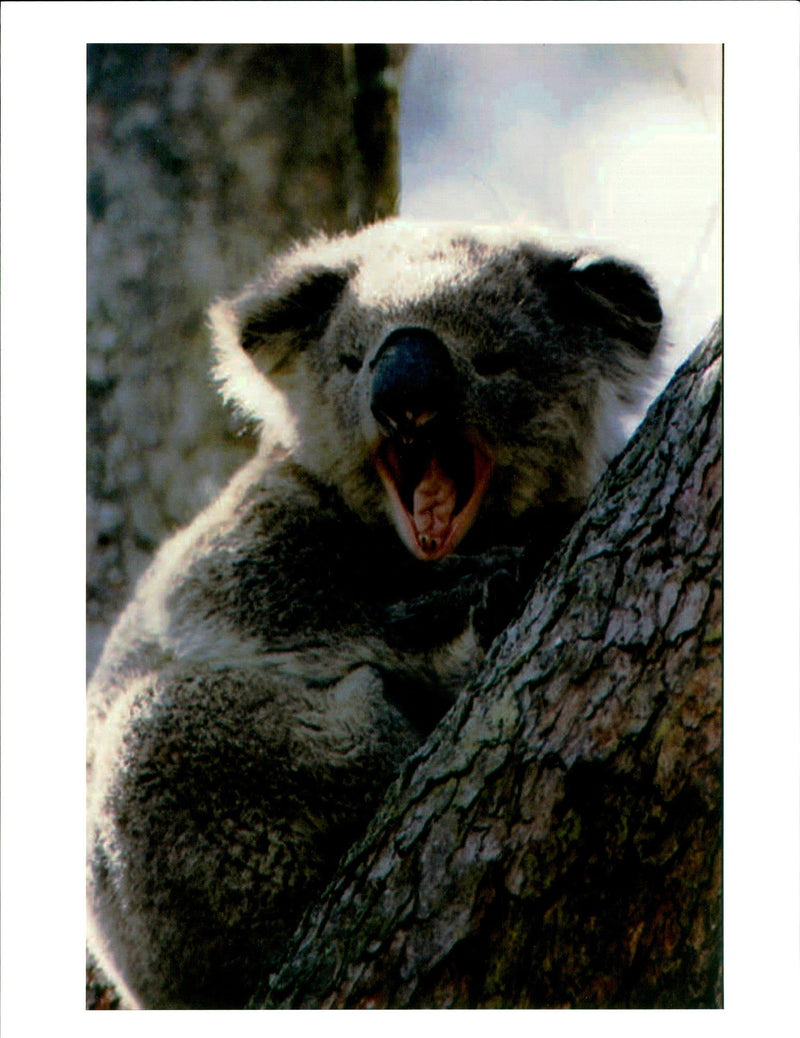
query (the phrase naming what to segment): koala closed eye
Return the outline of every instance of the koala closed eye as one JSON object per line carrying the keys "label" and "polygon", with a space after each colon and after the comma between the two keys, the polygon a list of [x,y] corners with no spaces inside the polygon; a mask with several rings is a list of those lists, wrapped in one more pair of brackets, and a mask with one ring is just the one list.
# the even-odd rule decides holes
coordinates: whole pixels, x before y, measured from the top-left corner
{"label": "koala closed eye", "polygon": [[473,358],[472,365],[477,374],[486,377],[501,375],[515,368],[515,359],[511,353],[506,351],[480,353]]}
{"label": "koala closed eye", "polygon": [[341,353],[338,358],[339,366],[354,374],[356,374],[361,368],[362,364],[362,360],[358,355],[350,353]]}

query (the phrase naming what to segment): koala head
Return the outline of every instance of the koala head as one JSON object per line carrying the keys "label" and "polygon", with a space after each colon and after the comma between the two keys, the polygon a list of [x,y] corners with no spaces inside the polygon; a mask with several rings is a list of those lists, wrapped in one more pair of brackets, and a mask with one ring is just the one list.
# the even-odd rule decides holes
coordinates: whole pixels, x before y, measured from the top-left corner
{"label": "koala head", "polygon": [[[663,314],[653,287],[637,268],[608,257],[552,250],[499,229],[465,230],[450,226],[424,227],[390,220],[349,236],[316,240],[275,261],[264,275],[233,299],[217,302],[211,312],[218,373],[225,395],[253,418],[266,419],[268,386],[281,392],[293,424],[291,449],[298,464],[338,490],[349,507],[368,523],[391,519],[404,543],[418,559],[431,562],[449,555],[464,538],[507,539],[528,528],[534,516],[556,506],[578,512],[605,465],[624,443],[624,417],[636,408],[656,363]],[[265,426],[264,438],[268,446],[276,434]]]}

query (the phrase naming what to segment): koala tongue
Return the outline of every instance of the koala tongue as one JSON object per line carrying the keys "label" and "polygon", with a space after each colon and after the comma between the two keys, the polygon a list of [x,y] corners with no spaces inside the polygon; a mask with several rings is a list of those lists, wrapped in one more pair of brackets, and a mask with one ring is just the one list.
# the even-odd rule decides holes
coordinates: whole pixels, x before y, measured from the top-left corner
{"label": "koala tongue", "polygon": [[413,502],[413,522],[421,547],[425,550],[435,550],[447,535],[456,503],[457,489],[455,481],[443,471],[436,457],[433,455],[421,480],[414,491]]}

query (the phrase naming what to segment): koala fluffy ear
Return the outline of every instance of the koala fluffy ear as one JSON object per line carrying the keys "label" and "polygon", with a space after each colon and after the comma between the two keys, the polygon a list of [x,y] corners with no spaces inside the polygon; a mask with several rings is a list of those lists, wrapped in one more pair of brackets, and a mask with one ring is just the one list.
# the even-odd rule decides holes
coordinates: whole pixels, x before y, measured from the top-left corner
{"label": "koala fluffy ear", "polygon": [[569,321],[596,326],[612,339],[623,341],[642,357],[649,356],[657,343],[662,327],[663,313],[656,291],[643,273],[633,266],[608,257],[582,256],[571,261],[567,285],[562,284],[560,291],[563,316]]}
{"label": "koala fluffy ear", "polygon": [[215,356],[214,375],[222,396],[242,414],[263,423],[285,424],[283,415],[275,419],[277,404],[271,378],[323,333],[338,300],[356,269],[354,264],[327,265],[307,264],[276,268],[263,279],[248,286],[235,298],[215,302],[209,313]]}
{"label": "koala fluffy ear", "polygon": [[306,267],[288,279],[281,279],[276,284],[254,285],[233,301],[240,346],[266,375],[270,375],[284,364],[291,355],[303,350],[323,333],[337,302],[353,273],[350,268]]}

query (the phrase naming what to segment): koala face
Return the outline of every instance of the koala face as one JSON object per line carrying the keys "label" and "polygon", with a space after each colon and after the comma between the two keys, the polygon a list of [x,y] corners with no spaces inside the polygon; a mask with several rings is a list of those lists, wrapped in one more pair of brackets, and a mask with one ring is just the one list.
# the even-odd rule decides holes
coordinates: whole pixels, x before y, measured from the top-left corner
{"label": "koala face", "polygon": [[432,563],[452,553],[465,538],[512,539],[537,513],[554,506],[579,511],[603,468],[624,442],[622,418],[637,405],[656,357],[663,313],[653,288],[639,270],[611,258],[552,251],[498,229],[465,232],[452,226],[422,227],[393,221],[335,239],[320,239],[276,261],[265,275],[232,300],[218,303],[211,312],[220,375],[227,397],[255,418],[263,418],[266,382],[283,393],[294,425],[293,454],[300,465],[338,490],[349,507],[368,523],[391,520],[404,543],[417,559]]}

